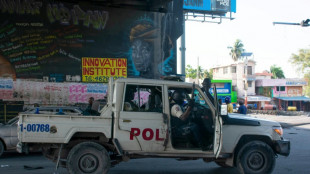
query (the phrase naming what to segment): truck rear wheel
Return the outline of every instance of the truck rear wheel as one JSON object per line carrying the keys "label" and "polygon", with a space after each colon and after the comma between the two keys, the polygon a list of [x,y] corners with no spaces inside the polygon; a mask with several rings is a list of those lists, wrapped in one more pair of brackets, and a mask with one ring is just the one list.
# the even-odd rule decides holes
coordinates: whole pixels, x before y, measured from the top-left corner
{"label": "truck rear wheel", "polygon": [[244,174],[267,174],[272,173],[273,170],[275,165],[275,155],[271,147],[267,144],[261,141],[253,141],[244,145],[240,150],[237,156],[237,159],[236,164],[239,171]]}
{"label": "truck rear wheel", "polygon": [[104,174],[108,173],[111,164],[110,163],[110,158],[108,154],[108,153],[104,147],[97,143],[91,142],[83,142],[73,147],[70,151],[67,158],[67,168],[70,174]]}

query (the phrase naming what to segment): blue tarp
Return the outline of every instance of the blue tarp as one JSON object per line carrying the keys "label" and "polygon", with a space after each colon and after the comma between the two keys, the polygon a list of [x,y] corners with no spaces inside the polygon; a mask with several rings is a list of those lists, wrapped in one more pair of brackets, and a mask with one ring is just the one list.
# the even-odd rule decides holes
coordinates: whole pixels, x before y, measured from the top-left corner
{"label": "blue tarp", "polygon": [[286,101],[301,101],[310,102],[310,98],[303,96],[297,96],[293,97],[273,97],[275,98]]}

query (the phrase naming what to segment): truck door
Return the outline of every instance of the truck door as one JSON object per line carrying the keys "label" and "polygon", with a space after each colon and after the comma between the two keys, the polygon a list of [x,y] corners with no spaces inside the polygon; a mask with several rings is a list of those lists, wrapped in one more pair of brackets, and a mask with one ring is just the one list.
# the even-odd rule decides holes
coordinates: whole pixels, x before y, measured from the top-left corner
{"label": "truck door", "polygon": [[214,97],[215,111],[214,126],[214,153],[217,159],[218,155],[219,156],[222,146],[222,120],[220,116],[220,108],[217,97],[217,92],[215,84],[214,87],[214,93],[213,91]]}
{"label": "truck door", "polygon": [[163,151],[165,148],[165,141],[167,134],[167,122],[166,117],[163,113],[163,108],[164,104],[163,97],[163,87],[154,85],[143,85],[125,84],[125,89],[124,93],[122,109],[121,109],[118,121],[120,130],[119,133],[123,135],[122,138],[118,139],[121,146],[123,150],[127,150],[148,152]]}

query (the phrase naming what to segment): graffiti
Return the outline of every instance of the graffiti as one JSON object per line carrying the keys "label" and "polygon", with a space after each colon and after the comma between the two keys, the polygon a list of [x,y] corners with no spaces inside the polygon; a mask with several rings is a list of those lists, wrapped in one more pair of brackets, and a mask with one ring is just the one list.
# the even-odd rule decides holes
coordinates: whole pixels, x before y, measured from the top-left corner
{"label": "graffiti", "polygon": [[108,12],[106,11],[101,11],[101,12],[96,10],[94,11],[90,11],[90,10],[86,12],[82,10],[79,6],[80,5],[74,5],[72,10],[71,8],[71,10],[66,7],[61,3],[59,4],[52,4],[54,5],[48,4],[47,7],[47,15],[50,22],[51,23],[58,21],[63,25],[71,25],[69,24],[79,25],[79,21],[82,21],[83,26],[87,27],[89,28],[91,24],[95,29],[99,30],[103,30],[108,20]]}
{"label": "graffiti", "polygon": [[69,102],[72,103],[87,103],[89,98],[93,96],[95,100],[100,99],[104,99],[107,93],[107,85],[99,84],[71,84],[69,87],[69,91],[70,93],[69,98]]}
{"label": "graffiti", "polygon": [[32,0],[0,0],[0,5],[1,13],[4,13],[8,12],[10,14],[17,14],[21,15],[25,14],[38,15],[40,14],[40,9],[42,6],[42,2],[40,2]]}
{"label": "graffiti", "polygon": [[15,81],[12,79],[0,78],[0,99],[7,100],[13,100],[24,101],[26,105],[30,104],[39,103],[42,105],[65,105],[79,103],[88,103],[88,98],[93,96],[96,100],[100,99],[104,99],[107,93],[107,85],[101,84],[91,84],[69,83],[61,83],[39,82],[35,82],[24,80],[19,79]]}

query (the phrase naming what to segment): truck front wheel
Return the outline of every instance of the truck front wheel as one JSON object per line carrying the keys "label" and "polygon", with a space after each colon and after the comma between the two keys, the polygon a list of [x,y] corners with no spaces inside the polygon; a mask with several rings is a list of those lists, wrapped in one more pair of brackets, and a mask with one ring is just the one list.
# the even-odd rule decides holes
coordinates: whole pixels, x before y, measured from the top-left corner
{"label": "truck front wheel", "polygon": [[244,174],[267,174],[272,173],[273,170],[275,165],[275,155],[273,151],[269,145],[261,141],[253,141],[246,144],[242,147],[238,153],[237,158],[236,164],[239,171]]}
{"label": "truck front wheel", "polygon": [[83,142],[73,147],[70,151],[67,158],[67,168],[70,174],[84,174],[88,173],[95,174],[104,174],[108,173],[111,164],[110,163],[110,158],[108,154],[108,153],[104,147],[97,143],[91,142]]}

